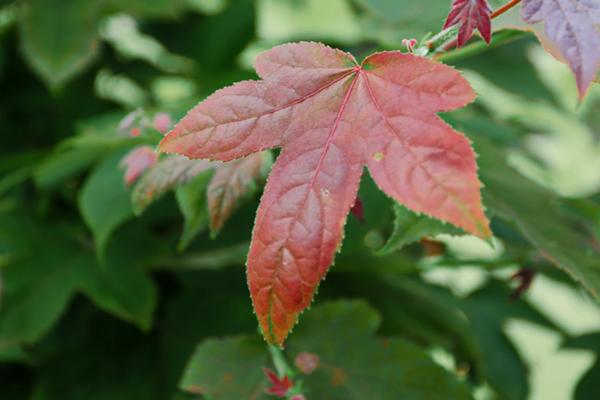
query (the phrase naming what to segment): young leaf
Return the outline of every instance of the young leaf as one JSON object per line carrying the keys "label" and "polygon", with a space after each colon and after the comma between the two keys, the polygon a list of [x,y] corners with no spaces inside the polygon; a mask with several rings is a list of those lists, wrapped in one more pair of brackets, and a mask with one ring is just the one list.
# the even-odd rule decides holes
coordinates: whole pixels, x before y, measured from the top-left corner
{"label": "young leaf", "polygon": [[600,5],[597,1],[591,0],[578,1],[570,0],[523,0],[522,17],[528,23],[544,22],[546,33],[551,41],[557,45],[560,52],[567,61],[575,75],[580,96],[584,96],[589,86],[594,79],[600,67],[600,33],[596,25],[600,24]]}
{"label": "young leaf", "polygon": [[189,182],[195,177],[201,173],[212,169],[215,163],[209,161],[199,160],[190,160],[184,157],[178,156],[170,156],[160,161],[141,178],[133,190],[132,197],[133,206],[136,213],[141,213],[154,201],[164,194],[178,185]]}
{"label": "young leaf", "polygon": [[270,152],[264,152],[262,153],[257,153],[243,159],[233,161],[218,166],[207,190],[208,205],[210,216],[210,225],[212,232],[216,234],[222,227],[225,222],[235,210],[239,204],[240,200],[250,195],[256,191],[256,181],[267,174],[272,164],[272,158]]}
{"label": "young leaf", "polygon": [[409,244],[419,241],[424,237],[433,236],[444,233],[451,234],[461,234],[460,230],[450,225],[445,224],[442,222],[423,215],[418,215],[397,204],[394,207],[395,217],[394,230],[384,247],[378,251],[379,254],[384,255],[398,250]]}
{"label": "young leaf", "polygon": [[126,169],[124,179],[127,186],[131,186],[139,177],[143,173],[157,162],[158,156],[151,146],[140,146],[129,152],[121,161],[120,165]]}
{"label": "young leaf", "polygon": [[443,30],[458,24],[459,28],[457,42],[457,46],[461,47],[468,42],[471,38],[475,29],[479,31],[485,41],[489,44],[491,40],[491,15],[492,11],[487,0],[453,0],[452,8],[443,27]]}
{"label": "young leaf", "polygon": [[363,167],[367,165],[373,178],[384,192],[411,209],[451,223],[481,237],[488,237],[491,233],[482,207],[474,154],[467,139],[442,121],[435,113],[460,108],[472,101],[475,95],[466,80],[452,68],[417,56],[395,52],[382,52],[370,56],[359,65],[352,55],[317,43],[297,43],[277,47],[260,55],[255,65],[261,81],[246,81],[218,91],[193,109],[161,142],[160,151],[181,154],[191,158],[204,158],[228,161],[273,147],[283,147],[282,151],[270,175],[257,215],[248,262],[248,280],[254,307],[267,341],[281,345],[300,314],[310,303],[319,282],[324,276],[341,243],[343,226],[355,199]]}

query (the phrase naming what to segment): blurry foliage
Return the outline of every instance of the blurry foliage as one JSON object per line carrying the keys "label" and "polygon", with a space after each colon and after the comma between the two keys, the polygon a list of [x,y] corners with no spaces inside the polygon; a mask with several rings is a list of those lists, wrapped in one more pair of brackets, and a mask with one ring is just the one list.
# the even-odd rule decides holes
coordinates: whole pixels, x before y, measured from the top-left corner
{"label": "blurry foliage", "polygon": [[[120,163],[125,154],[140,145],[154,146],[161,136],[153,121],[157,112],[167,112],[173,121],[217,88],[255,76],[250,64],[258,51],[289,40],[320,40],[361,55],[377,49],[400,49],[402,40],[438,31],[449,8],[449,0],[424,2],[381,0],[0,0],[0,292],[0,399],[16,399],[210,399],[266,398],[263,367],[276,368],[256,330],[243,269],[262,180],[247,182],[247,196],[227,200],[228,220],[215,240],[211,238],[206,191],[213,173],[203,173],[150,190],[143,215],[135,216],[136,196],[142,186],[126,187]],[[564,338],[564,346],[599,354],[598,331],[571,338],[526,298],[508,301],[514,286],[506,278],[524,266],[563,283],[582,302],[590,301],[579,284],[593,294],[600,292],[600,144],[600,95],[596,86],[584,103],[578,106],[573,77],[526,39],[451,62],[465,71],[481,96],[469,109],[443,116],[468,135],[478,153],[484,200],[495,233],[493,257],[485,257],[490,245],[469,237],[463,250],[442,233],[461,236],[461,232],[392,204],[365,174],[359,194],[364,206],[364,222],[350,215],[343,246],[313,308],[305,314],[282,355],[291,366],[297,353],[309,351],[320,356],[320,365],[312,375],[293,375],[308,399],[368,398],[379,399],[527,399],[532,393],[531,367],[505,328],[514,319],[531,322]],[[469,292],[458,293],[449,279],[434,282],[430,277],[439,270],[458,275],[466,264],[476,270],[481,282]],[[596,399],[599,371],[596,361],[582,378],[573,395],[579,400]],[[149,180],[157,166],[143,174],[137,186]],[[433,255],[427,244],[436,243]]]}

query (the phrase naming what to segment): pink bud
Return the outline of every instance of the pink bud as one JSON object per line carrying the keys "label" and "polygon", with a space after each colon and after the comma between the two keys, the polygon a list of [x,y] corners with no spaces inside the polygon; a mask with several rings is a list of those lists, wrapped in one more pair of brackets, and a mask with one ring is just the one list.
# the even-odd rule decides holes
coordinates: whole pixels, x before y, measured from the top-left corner
{"label": "pink bud", "polygon": [[319,356],[311,353],[305,352],[301,352],[296,356],[295,360],[295,364],[296,368],[304,374],[310,374],[318,368],[320,360]]}
{"label": "pink bud", "polygon": [[132,128],[130,131],[130,136],[133,137],[138,137],[141,133],[141,129],[137,127],[136,128]]}
{"label": "pink bud", "polygon": [[417,44],[418,43],[416,39],[412,38],[414,39],[403,39],[401,44],[407,48],[410,53],[414,52],[415,47]]}
{"label": "pink bud", "polygon": [[299,394],[294,396],[290,399],[293,400],[306,400],[305,396],[301,394]]}
{"label": "pink bud", "polygon": [[136,110],[129,113],[120,121],[117,129],[119,134],[125,135],[130,132],[133,127],[138,124],[141,116],[140,110]]}
{"label": "pink bud", "polygon": [[157,113],[154,118],[154,128],[158,131],[164,134],[165,134],[170,130],[172,123],[171,119],[169,115],[165,113]]}

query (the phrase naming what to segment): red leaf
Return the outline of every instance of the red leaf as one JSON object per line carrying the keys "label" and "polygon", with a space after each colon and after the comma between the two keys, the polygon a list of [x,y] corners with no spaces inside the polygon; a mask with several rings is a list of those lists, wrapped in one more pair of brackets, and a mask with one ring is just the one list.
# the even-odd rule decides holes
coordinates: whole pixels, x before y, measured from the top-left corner
{"label": "red leaf", "polygon": [[359,222],[363,223],[365,222],[364,213],[364,206],[360,198],[357,197],[354,204],[351,209],[350,211]]}
{"label": "red leaf", "polygon": [[212,232],[218,232],[236,209],[241,200],[255,191],[257,180],[264,176],[270,167],[272,158],[269,152],[257,153],[239,160],[235,160],[227,163],[222,164],[215,168],[215,173],[211,180],[207,190],[207,196],[210,219],[210,224]]}
{"label": "red leaf", "polygon": [[140,175],[157,162],[158,156],[152,147],[148,146],[141,146],[132,150],[125,156],[121,162],[121,166],[126,168],[124,179],[127,186],[131,185],[138,179]]}
{"label": "red leaf", "polygon": [[139,180],[134,189],[132,195],[132,202],[137,213],[141,213],[144,210],[153,202],[169,191],[177,186],[188,182],[199,174],[214,168],[216,163],[203,160],[190,160],[181,156],[170,156],[160,161],[155,165]]}
{"label": "red leaf", "polygon": [[273,343],[282,344],[300,314],[310,303],[318,284],[327,271],[342,240],[342,231],[347,215],[355,200],[363,167],[367,166],[376,182],[383,191],[410,209],[447,221],[481,237],[490,236],[488,222],[482,208],[474,154],[467,139],[442,121],[435,113],[463,107],[474,99],[475,94],[465,79],[452,68],[425,58],[398,52],[385,52],[371,55],[360,66],[350,54],[316,43],[300,43],[280,46],[259,55],[256,64],[257,71],[263,80],[242,82],[218,91],[193,109],[161,142],[160,151],[183,154],[189,157],[227,161],[279,145],[283,149],[269,177],[256,219],[248,262],[248,281],[256,313],[266,338]]}
{"label": "red leaf", "polygon": [[551,41],[557,45],[560,52],[567,61],[575,75],[580,96],[583,98],[600,67],[600,33],[596,25],[600,24],[600,2],[593,0],[523,0],[522,17],[528,23],[544,22],[546,33]]}
{"label": "red leaf", "polygon": [[471,39],[474,30],[477,29],[481,34],[484,40],[489,44],[491,40],[491,17],[492,11],[487,0],[453,0],[452,8],[444,25],[443,29],[458,25],[459,29],[457,41],[457,46],[461,47]]}
{"label": "red leaf", "polygon": [[270,388],[265,389],[267,393],[281,398],[285,398],[290,390],[293,386],[293,383],[288,376],[281,378],[273,371],[264,367],[264,372],[271,384]]}

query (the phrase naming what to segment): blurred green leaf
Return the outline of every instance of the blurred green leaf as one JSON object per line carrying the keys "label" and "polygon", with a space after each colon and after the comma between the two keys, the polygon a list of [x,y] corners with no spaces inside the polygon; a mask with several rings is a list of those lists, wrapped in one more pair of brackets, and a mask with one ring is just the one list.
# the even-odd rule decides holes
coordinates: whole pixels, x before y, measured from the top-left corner
{"label": "blurred green leaf", "polygon": [[102,258],[104,249],[114,230],[121,224],[134,216],[130,201],[129,194],[124,182],[123,173],[118,164],[125,153],[120,150],[103,159],[87,179],[79,194],[78,203],[83,218],[93,234],[97,253]]}
{"label": "blurred green leaf", "polygon": [[36,73],[51,87],[59,87],[63,85],[87,68],[97,54],[99,46],[97,33],[102,2],[83,0],[31,0],[25,5],[20,21],[21,44],[25,57]]}
{"label": "blurred green leaf", "polygon": [[207,14],[215,14],[223,11],[227,4],[227,0],[186,0],[186,4],[191,8],[200,12]]}
{"label": "blurred green leaf", "polygon": [[320,356],[320,367],[312,374],[305,378],[305,386],[310,396],[332,400],[354,398],[385,399],[407,398],[418,399],[471,399],[470,392],[466,385],[459,383],[457,379],[430,360],[424,351],[403,339],[377,339],[374,335],[381,322],[380,316],[369,306],[362,302],[349,302],[339,301],[326,304],[308,312],[287,343],[289,353],[295,355],[301,352],[308,352]]}
{"label": "blurred green leaf", "polygon": [[106,0],[108,7],[117,11],[121,11],[131,13],[137,16],[154,18],[165,17],[176,17],[180,10],[181,10],[182,0]]}
{"label": "blurred green leaf", "polygon": [[398,204],[394,204],[395,219],[394,222],[394,230],[387,242],[377,253],[383,255],[399,250],[409,244],[420,241],[423,237],[429,237],[444,233],[449,234],[461,234],[462,230],[425,215],[419,215]]}
{"label": "blurred green leaf", "polygon": [[254,338],[239,337],[219,340],[209,340],[203,343],[198,347],[187,366],[181,385],[182,389],[193,393],[205,395],[215,400],[266,399],[270,398],[263,392],[268,385],[262,369],[268,364],[268,356],[265,345]]}
{"label": "blurred green leaf", "polygon": [[83,399],[96,400],[163,400],[169,398],[163,391],[161,361],[155,341],[148,335],[142,335],[137,331],[94,311],[83,303],[69,313],[69,319],[62,322],[54,332],[42,342],[34,347],[32,352],[36,355],[35,380],[31,385],[33,393],[30,399],[41,400],[79,400]]}
{"label": "blurred green leaf", "polygon": [[177,201],[181,212],[184,218],[184,226],[182,236],[178,246],[179,250],[182,251],[186,248],[197,234],[208,226],[209,218],[206,194],[206,190],[213,175],[213,171],[206,171],[193,178],[190,182],[177,188],[175,192]]}
{"label": "blurred green leaf", "polygon": [[[598,382],[600,382],[600,360],[596,359],[595,363],[592,366],[582,377],[578,383],[575,392],[574,400],[595,400],[598,394]],[[568,339],[563,345],[564,348],[575,349],[590,350],[597,355],[600,354],[600,333],[591,333],[584,335]]]}
{"label": "blurred green leaf", "polygon": [[130,16],[125,14],[118,14],[105,19],[100,30],[102,38],[107,41],[122,55],[127,59],[138,59],[143,60],[163,71],[169,73],[184,73],[192,68],[194,64],[193,61],[182,56],[170,53],[160,42],[151,36],[143,33],[139,29],[136,20]]}
{"label": "blurred green leaf", "polygon": [[134,108],[144,106],[148,101],[148,92],[132,79],[124,75],[115,74],[108,70],[104,69],[99,72],[97,76],[94,84],[96,95],[100,98],[107,100],[113,101],[127,108]]}
{"label": "blurred green leaf", "polygon": [[120,252],[112,252],[107,258],[110,262],[105,269],[99,266],[94,256],[73,234],[72,227],[59,222],[47,225],[33,220],[28,215],[18,212],[2,213],[3,224],[0,228],[0,247],[8,249],[8,263],[3,270],[3,280],[6,292],[2,303],[3,311],[0,315],[0,343],[8,344],[33,343],[45,335],[61,316],[70,300],[79,290],[85,293],[100,307],[124,319],[135,323],[144,328],[149,327],[155,302],[155,293],[151,282],[140,268],[139,263],[131,257],[130,246]]}
{"label": "blurred green leaf", "polygon": [[600,299],[600,253],[592,247],[593,237],[582,228],[582,223],[560,211],[560,199],[554,194],[521,175],[507,164],[505,151],[496,147],[478,132],[486,128],[495,129],[488,123],[479,123],[472,118],[461,123],[474,142],[474,147],[480,156],[478,160],[480,177],[485,186],[483,190],[484,203],[493,214],[515,225],[540,253],[540,255],[567,273],[590,292],[596,299]]}
{"label": "blurred green leaf", "polygon": [[361,37],[361,31],[346,0],[330,0],[326,1],[316,0],[259,0],[257,4],[258,26],[258,36],[262,39],[273,42],[279,42],[295,40],[331,40],[342,43],[352,43],[358,41]]}
{"label": "blurred green leaf", "polygon": [[402,39],[415,38],[419,40],[428,33],[440,31],[444,20],[450,10],[450,3],[446,0],[432,0],[425,2],[418,2],[407,0],[352,0],[360,10],[365,11],[360,16],[360,22],[365,36],[381,41],[384,45],[400,47]]}

